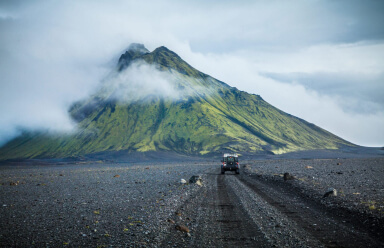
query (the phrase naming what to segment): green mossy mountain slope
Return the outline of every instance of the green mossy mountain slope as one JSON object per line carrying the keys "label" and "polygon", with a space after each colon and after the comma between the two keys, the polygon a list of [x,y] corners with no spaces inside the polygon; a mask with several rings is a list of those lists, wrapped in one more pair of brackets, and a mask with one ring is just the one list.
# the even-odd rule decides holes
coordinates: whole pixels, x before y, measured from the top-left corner
{"label": "green mossy mountain slope", "polygon": [[25,158],[51,158],[81,156],[95,153],[121,151],[128,152],[169,151],[192,155],[201,155],[226,151],[232,151],[240,153],[273,153],[277,154],[291,151],[315,149],[336,149],[342,146],[352,146],[354,145],[308,122],[283,112],[269,104],[259,96],[240,91],[193,68],[173,52],[164,47],[157,48],[151,53],[143,45],[133,44],[119,59],[116,75],[122,73],[138,62],[150,65],[170,75],[172,86],[181,93],[177,98],[152,94],[128,101],[122,101],[114,96],[114,91],[109,89],[108,83],[87,100],[75,103],[69,111],[78,127],[75,133],[64,135],[56,135],[40,132],[27,132],[8,143],[0,149],[0,159]]}

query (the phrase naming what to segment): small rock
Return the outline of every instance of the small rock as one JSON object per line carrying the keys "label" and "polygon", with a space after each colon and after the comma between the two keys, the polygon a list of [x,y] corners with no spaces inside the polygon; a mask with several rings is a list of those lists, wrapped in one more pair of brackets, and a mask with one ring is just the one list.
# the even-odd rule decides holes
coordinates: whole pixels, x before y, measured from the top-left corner
{"label": "small rock", "polygon": [[305,168],[310,169],[314,168],[311,166],[306,166]]}
{"label": "small rock", "polygon": [[10,186],[17,186],[19,183],[19,181],[15,182],[10,182]]}
{"label": "small rock", "polygon": [[167,222],[174,224],[175,222],[175,221],[171,219],[167,219]]}
{"label": "small rock", "polygon": [[284,173],[284,181],[290,180],[294,180],[295,178],[295,177],[288,173]]}
{"label": "small rock", "polygon": [[175,228],[176,229],[182,232],[189,233],[190,232],[189,228],[183,225],[176,225]]}
{"label": "small rock", "polygon": [[330,196],[337,196],[337,190],[333,188],[329,188],[327,192],[323,195],[323,198]]}
{"label": "small rock", "polygon": [[197,183],[197,182],[202,180],[203,179],[199,176],[193,176],[189,179],[189,183]]}
{"label": "small rock", "polygon": [[180,182],[182,184],[186,184],[187,183],[185,179],[181,179]]}

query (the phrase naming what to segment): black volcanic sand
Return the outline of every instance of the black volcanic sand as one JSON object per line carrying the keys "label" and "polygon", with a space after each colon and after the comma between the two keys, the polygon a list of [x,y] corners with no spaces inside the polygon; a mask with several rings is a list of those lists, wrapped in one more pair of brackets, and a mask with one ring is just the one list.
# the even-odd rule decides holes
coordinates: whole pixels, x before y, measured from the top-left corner
{"label": "black volcanic sand", "polygon": [[[342,206],[348,209],[353,209],[363,213],[368,213],[378,217],[384,217],[384,158],[360,158],[356,159],[310,159],[290,160],[246,161],[242,164],[247,173],[262,176],[265,180],[274,181],[282,181],[284,173],[288,173],[296,179],[285,182],[291,187],[296,187],[302,193],[320,201],[330,207],[334,206],[338,207]],[[322,197],[331,188],[336,189],[337,193],[337,197]]]}
{"label": "black volcanic sand", "polygon": [[[9,168],[0,167],[1,188],[0,199],[0,228],[1,232],[0,241],[0,247],[35,247],[90,246],[95,247],[104,245],[121,246],[141,245],[148,246],[157,240],[159,232],[166,227],[165,221],[173,212],[190,194],[199,189],[199,185],[185,186],[180,184],[180,178],[189,179],[191,175],[203,172],[213,165],[197,164],[144,164],[140,165],[122,164],[115,165],[107,164],[76,165],[19,167]],[[19,185],[9,185],[15,182]]]}
{"label": "black volcanic sand", "polygon": [[[177,220],[175,212],[182,211],[186,202],[202,198],[199,194],[205,190],[206,185],[200,186],[193,184],[181,184],[180,179],[188,180],[192,175],[202,175],[205,184],[214,185],[206,179],[213,176],[213,172],[219,174],[219,162],[192,161],[169,163],[159,162],[106,164],[106,163],[50,165],[18,165],[0,167],[0,247],[153,247],[173,245],[165,240],[173,232],[179,232],[168,219]],[[384,210],[384,158],[315,159],[248,160],[242,162],[241,175],[254,176],[267,181],[281,183],[303,195],[327,207],[348,209],[382,221]],[[337,189],[338,195],[323,198],[324,193],[331,187]],[[294,176],[294,180],[284,182],[282,176],[286,171]],[[194,238],[193,230],[199,233],[197,222],[191,233]],[[215,235],[215,226],[207,227]],[[189,237],[179,236],[183,243]],[[227,171],[226,179],[235,180],[229,177],[231,173]],[[204,213],[199,213],[199,218],[204,219]],[[205,239],[211,236],[204,231]],[[191,213],[198,211],[198,205]],[[206,244],[212,243],[207,239]]]}

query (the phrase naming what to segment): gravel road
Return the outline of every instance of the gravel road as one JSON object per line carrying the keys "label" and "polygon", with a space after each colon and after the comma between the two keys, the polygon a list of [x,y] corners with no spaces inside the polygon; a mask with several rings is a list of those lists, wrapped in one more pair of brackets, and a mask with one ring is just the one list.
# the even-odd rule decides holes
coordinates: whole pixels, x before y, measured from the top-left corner
{"label": "gravel road", "polygon": [[[227,171],[225,175],[220,174],[219,163],[194,160],[187,162],[159,163],[101,163],[85,164],[0,166],[0,247],[7,247],[288,247],[384,247],[384,184],[382,179],[384,175],[384,158],[349,159],[306,159],[256,160],[243,161],[240,176]],[[192,175],[201,175],[203,186],[191,183],[183,184],[179,181],[183,178],[188,182]],[[323,197],[330,187],[337,190],[337,196]],[[289,172],[295,179],[285,181],[282,175]]]}

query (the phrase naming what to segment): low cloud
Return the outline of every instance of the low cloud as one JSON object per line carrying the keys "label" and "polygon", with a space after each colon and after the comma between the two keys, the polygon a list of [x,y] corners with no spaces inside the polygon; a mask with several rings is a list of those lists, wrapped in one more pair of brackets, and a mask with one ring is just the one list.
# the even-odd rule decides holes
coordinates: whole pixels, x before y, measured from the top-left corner
{"label": "low cloud", "polygon": [[98,94],[103,94],[109,98],[125,103],[154,98],[163,98],[178,101],[192,92],[188,88],[184,87],[183,79],[179,73],[175,72],[163,71],[157,68],[157,66],[149,64],[143,61],[137,61],[121,72],[112,74],[104,80]]}
{"label": "low cloud", "polygon": [[273,79],[282,83],[303,85],[306,89],[318,92],[321,95],[333,97],[345,111],[350,112],[370,114],[374,114],[383,110],[384,108],[384,100],[382,92],[384,92],[384,74],[382,73],[377,75],[351,72],[347,74],[343,73],[329,72],[316,72],[312,73],[262,73],[259,75]]}
{"label": "low cloud", "polygon": [[103,73],[104,69],[100,67],[93,67],[94,65],[80,67],[77,63],[72,64],[70,60],[66,61],[59,61],[55,59],[48,61],[42,61],[28,51],[25,50],[15,57],[7,56],[8,61],[2,60],[2,64],[0,68],[0,74],[3,76],[1,80],[0,103],[0,116],[1,122],[0,127],[0,145],[19,134],[21,130],[48,130],[54,132],[69,132],[73,129],[74,124],[68,114],[68,109],[73,102],[88,95]]}

